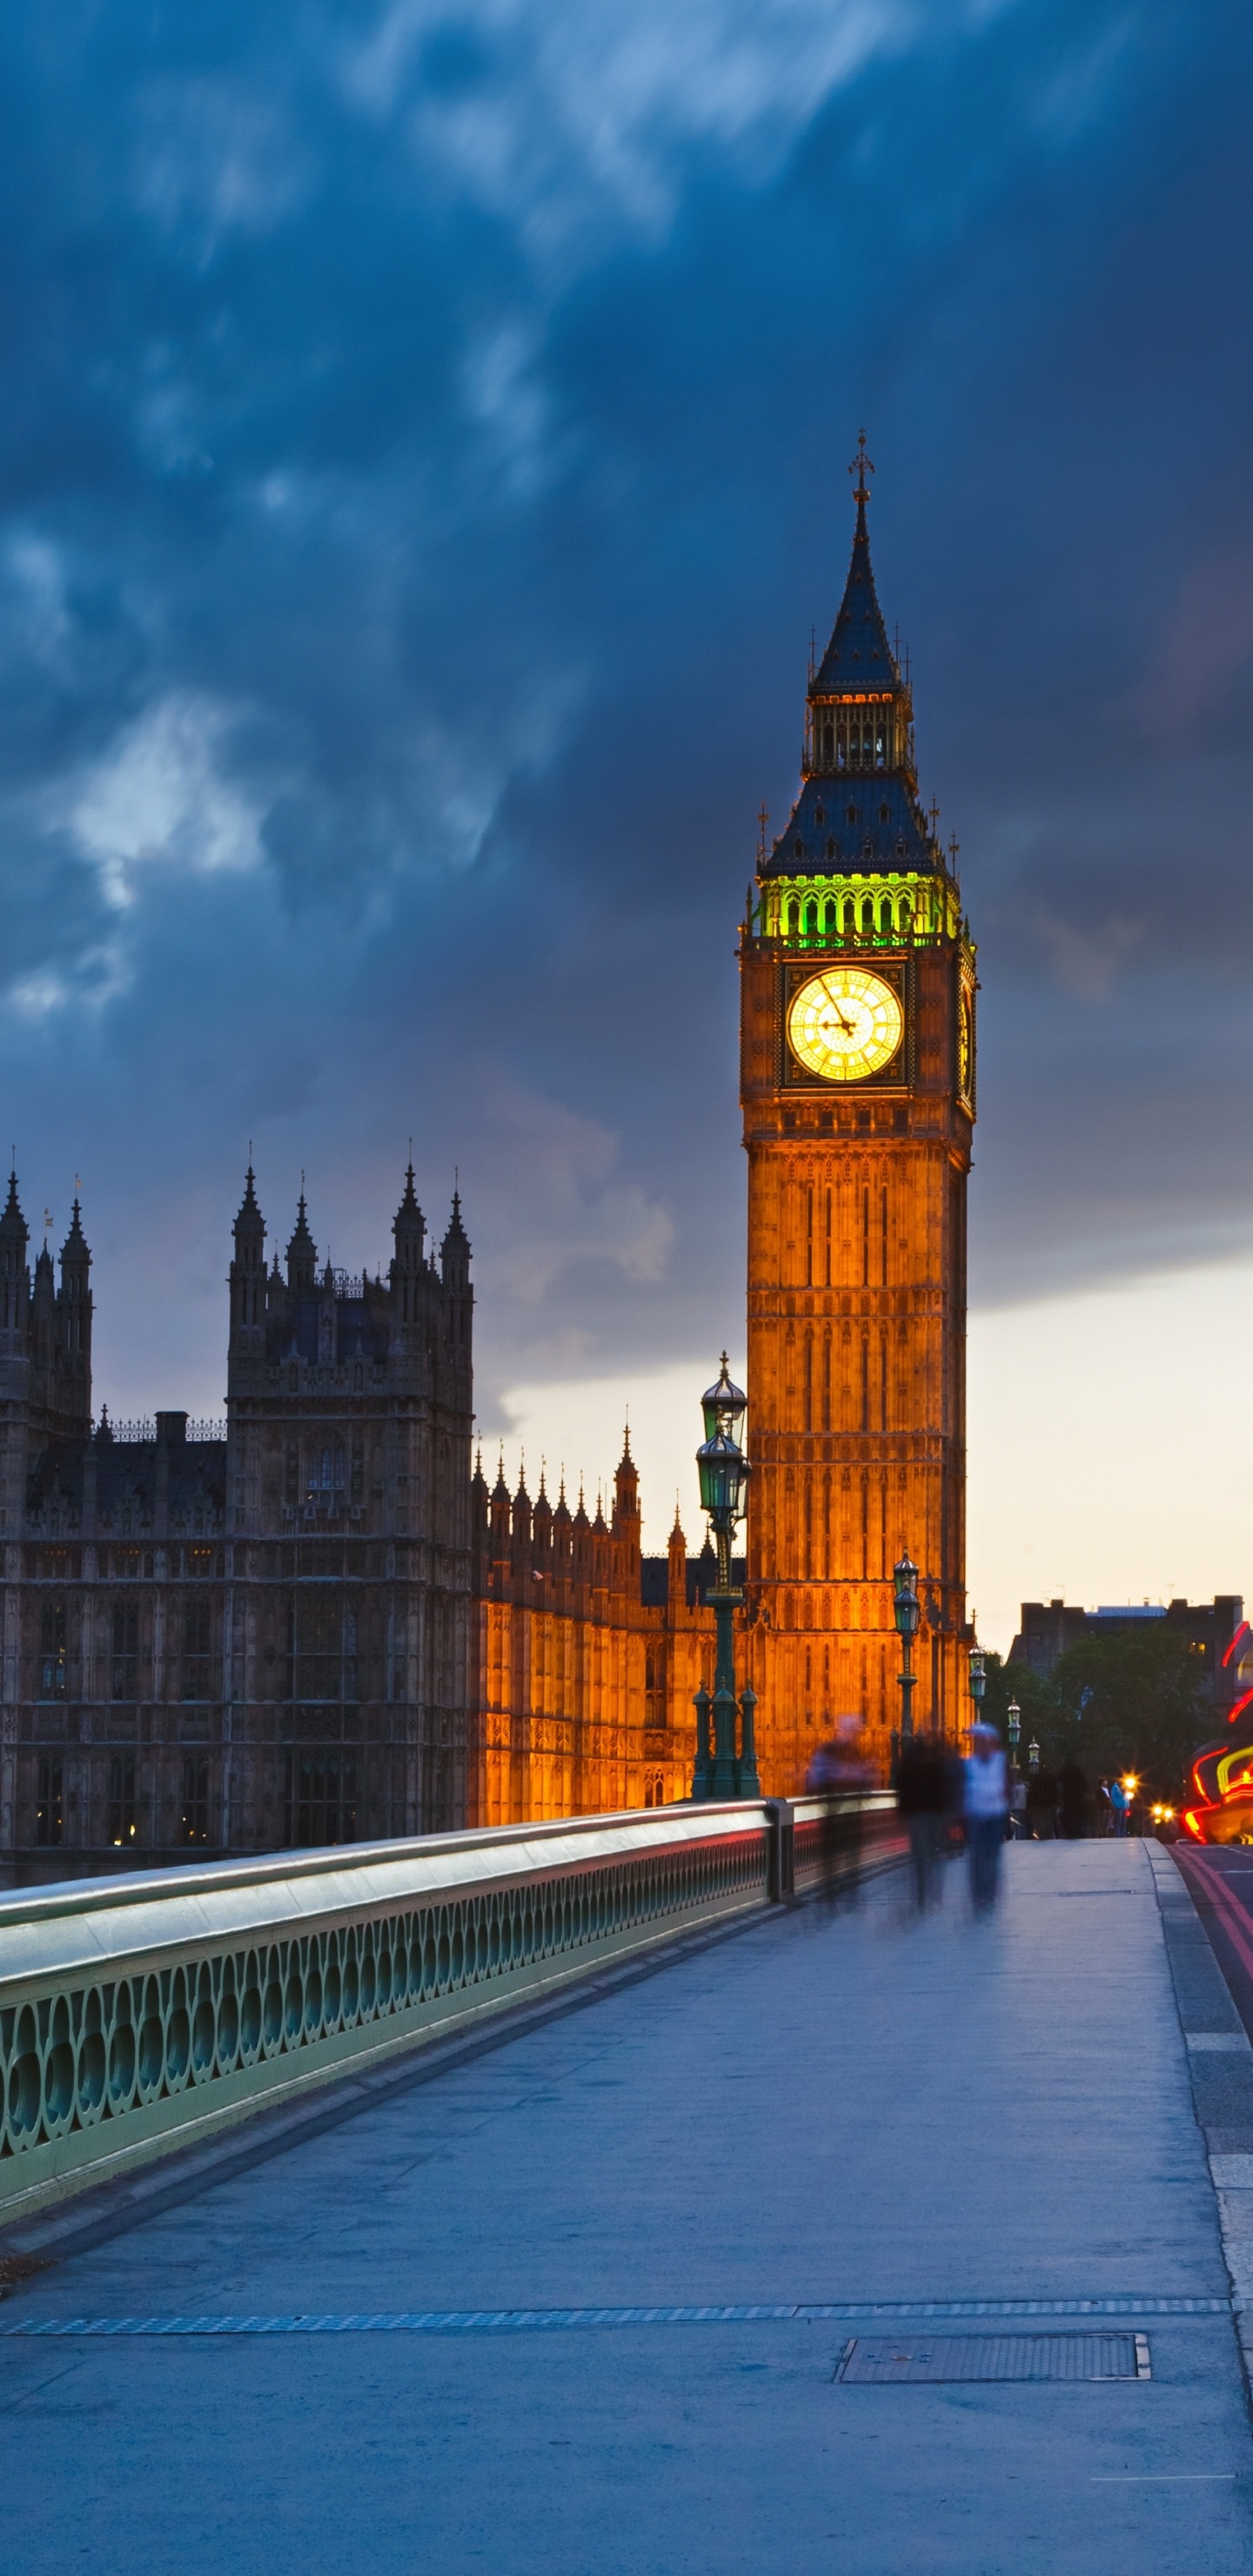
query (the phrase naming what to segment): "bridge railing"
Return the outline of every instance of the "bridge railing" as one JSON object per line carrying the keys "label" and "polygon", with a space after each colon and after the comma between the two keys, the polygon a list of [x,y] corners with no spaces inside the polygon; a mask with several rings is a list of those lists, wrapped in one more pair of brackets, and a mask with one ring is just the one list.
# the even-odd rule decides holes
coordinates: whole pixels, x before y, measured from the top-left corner
{"label": "bridge railing", "polygon": [[885,1792],[853,1800],[682,1806],[67,1882],[0,1897],[0,2221],[9,2221],[177,2147],[196,2144],[262,2106],[549,1992],[603,1964],[783,1898],[854,1862],[858,1836],[882,1848],[896,1832],[892,1800]]}

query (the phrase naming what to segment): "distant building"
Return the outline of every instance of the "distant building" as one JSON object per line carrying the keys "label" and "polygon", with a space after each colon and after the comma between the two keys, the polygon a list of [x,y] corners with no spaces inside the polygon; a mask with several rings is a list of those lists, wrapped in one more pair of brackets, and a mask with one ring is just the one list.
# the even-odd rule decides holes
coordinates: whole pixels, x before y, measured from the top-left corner
{"label": "distant building", "polygon": [[1218,1719],[1225,1722],[1247,1693],[1253,1698],[1253,1635],[1244,1619],[1241,1596],[1216,1596],[1212,1603],[1192,1605],[1180,1598],[1165,1605],[1147,1603],[1100,1606],[1090,1611],[1055,1599],[1047,1603],[1025,1602],[1020,1605],[1020,1628],[1010,1649],[1010,1662],[1025,1666],[1042,1676],[1050,1676],[1064,1652],[1090,1637],[1132,1632],[1150,1622],[1161,1622],[1184,1634],[1203,1672]]}

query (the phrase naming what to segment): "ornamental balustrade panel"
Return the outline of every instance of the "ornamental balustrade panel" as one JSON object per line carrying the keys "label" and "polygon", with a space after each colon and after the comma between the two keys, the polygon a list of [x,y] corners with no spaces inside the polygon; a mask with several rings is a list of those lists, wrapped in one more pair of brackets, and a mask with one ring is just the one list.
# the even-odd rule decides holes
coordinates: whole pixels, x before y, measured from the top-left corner
{"label": "ornamental balustrade panel", "polygon": [[776,1815],[765,1802],[746,1802],[313,1853],[32,1890],[0,1898],[0,2214],[9,2217],[204,2135],[274,2098],[551,1988],[608,1959],[768,1901],[778,1872]]}

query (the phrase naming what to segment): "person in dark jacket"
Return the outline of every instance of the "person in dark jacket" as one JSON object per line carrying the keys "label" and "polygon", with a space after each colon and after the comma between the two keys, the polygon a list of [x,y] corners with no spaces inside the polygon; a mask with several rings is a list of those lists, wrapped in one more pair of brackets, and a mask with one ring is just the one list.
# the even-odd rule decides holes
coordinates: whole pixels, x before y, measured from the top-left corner
{"label": "person in dark jacket", "polygon": [[1055,1833],[1058,1792],[1055,1776],[1044,1764],[1028,1780],[1026,1810],[1027,1831],[1030,1837],[1040,1840],[1052,1840]]}
{"label": "person in dark jacket", "polygon": [[1063,1766],[1058,1776],[1060,1830],[1063,1838],[1071,1839],[1080,1838],[1084,1835],[1088,1792],[1085,1775],[1077,1763],[1069,1762]]}
{"label": "person in dark jacket", "polygon": [[942,1741],[928,1734],[908,1736],[901,1749],[897,1773],[897,1805],[908,1828],[916,1907],[922,1914],[938,1896],[943,1824],[949,1801],[948,1781]]}

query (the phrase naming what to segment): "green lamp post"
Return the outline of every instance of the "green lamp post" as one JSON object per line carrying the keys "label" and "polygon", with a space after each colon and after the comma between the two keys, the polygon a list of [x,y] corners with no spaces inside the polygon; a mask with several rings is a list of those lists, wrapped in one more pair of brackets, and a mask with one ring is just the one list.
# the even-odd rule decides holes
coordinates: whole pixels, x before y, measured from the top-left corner
{"label": "green lamp post", "polygon": [[[750,1468],[738,1438],[748,1404],[745,1395],[730,1381],[727,1354],[723,1352],[720,1378],[701,1398],[706,1437],[696,1452],[701,1503],[710,1520],[717,1554],[717,1584],[705,1597],[715,1614],[716,1650],[712,1711],[707,1693],[697,1693],[698,1740],[692,1799],[729,1799],[760,1796],[753,1730],[755,1695],[747,1688],[740,1701],[741,1743],[736,1757],[737,1712],[734,1664],[734,1612],[745,1596],[732,1585],[731,1550],[734,1527],[743,1516]],[[709,1744],[709,1720],[712,1712],[713,1743]]]}
{"label": "green lamp post", "polygon": [[901,1739],[907,1741],[913,1734],[912,1696],[916,1679],[912,1669],[912,1648],[921,1620],[921,1607],[917,1594],[918,1569],[906,1552],[894,1567],[894,1618],[902,1649],[902,1669],[899,1680],[902,1697]]}

